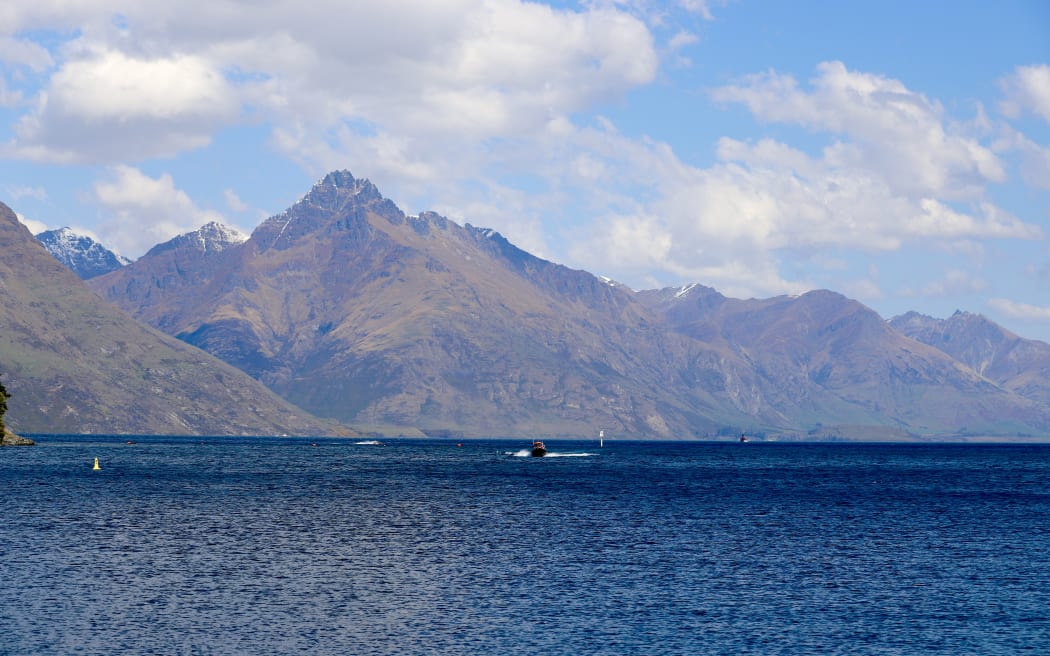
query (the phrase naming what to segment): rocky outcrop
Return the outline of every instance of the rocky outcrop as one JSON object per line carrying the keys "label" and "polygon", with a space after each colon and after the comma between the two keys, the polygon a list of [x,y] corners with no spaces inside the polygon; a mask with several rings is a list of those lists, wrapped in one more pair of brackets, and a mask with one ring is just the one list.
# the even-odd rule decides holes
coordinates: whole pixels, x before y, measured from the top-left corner
{"label": "rocky outcrop", "polygon": [[4,428],[2,437],[0,437],[0,446],[27,446],[36,445],[33,440],[16,435]]}

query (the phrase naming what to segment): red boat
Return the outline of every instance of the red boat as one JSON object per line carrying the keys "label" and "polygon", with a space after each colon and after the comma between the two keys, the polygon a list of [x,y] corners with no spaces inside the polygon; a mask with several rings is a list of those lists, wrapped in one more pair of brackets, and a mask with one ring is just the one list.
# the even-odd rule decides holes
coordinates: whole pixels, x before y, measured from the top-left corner
{"label": "red boat", "polygon": [[534,441],[531,450],[531,455],[534,457],[541,457],[546,455],[547,451],[546,447],[542,441]]}

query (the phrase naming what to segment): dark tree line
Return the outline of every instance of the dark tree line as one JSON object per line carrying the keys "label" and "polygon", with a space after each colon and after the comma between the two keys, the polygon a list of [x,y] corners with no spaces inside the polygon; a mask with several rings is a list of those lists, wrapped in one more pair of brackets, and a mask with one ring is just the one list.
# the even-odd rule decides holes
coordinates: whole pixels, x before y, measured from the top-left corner
{"label": "dark tree line", "polygon": [[10,395],[9,394],[3,385],[2,381],[0,381],[0,434],[4,433],[4,426],[3,417],[7,410],[7,399]]}

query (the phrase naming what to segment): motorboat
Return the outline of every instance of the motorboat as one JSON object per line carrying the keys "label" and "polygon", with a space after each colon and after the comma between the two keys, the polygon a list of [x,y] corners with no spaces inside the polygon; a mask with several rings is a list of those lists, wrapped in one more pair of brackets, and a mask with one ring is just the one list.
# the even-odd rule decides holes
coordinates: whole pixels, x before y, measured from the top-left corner
{"label": "motorboat", "polygon": [[547,455],[547,450],[543,442],[538,440],[533,442],[531,450],[531,455],[534,457],[541,457]]}

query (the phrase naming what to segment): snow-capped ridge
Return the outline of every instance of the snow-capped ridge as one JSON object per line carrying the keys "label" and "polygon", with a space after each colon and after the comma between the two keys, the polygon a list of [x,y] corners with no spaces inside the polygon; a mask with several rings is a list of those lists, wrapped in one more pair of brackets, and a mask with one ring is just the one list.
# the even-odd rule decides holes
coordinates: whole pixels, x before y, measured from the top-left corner
{"label": "snow-capped ridge", "polygon": [[196,237],[202,250],[221,251],[231,246],[245,242],[249,237],[235,228],[214,221],[206,224],[197,230],[188,234]]}
{"label": "snow-capped ridge", "polygon": [[90,236],[76,231],[68,227],[42,232],[36,235],[37,240],[60,262],[83,279],[88,279],[117,269],[130,263],[130,260],[122,256],[114,250],[108,248]]}
{"label": "snow-capped ridge", "polygon": [[202,253],[217,253],[247,241],[247,236],[240,231],[215,221],[212,221],[195,230],[179,235],[166,242],[154,246],[146,255],[178,248],[187,248]]}

